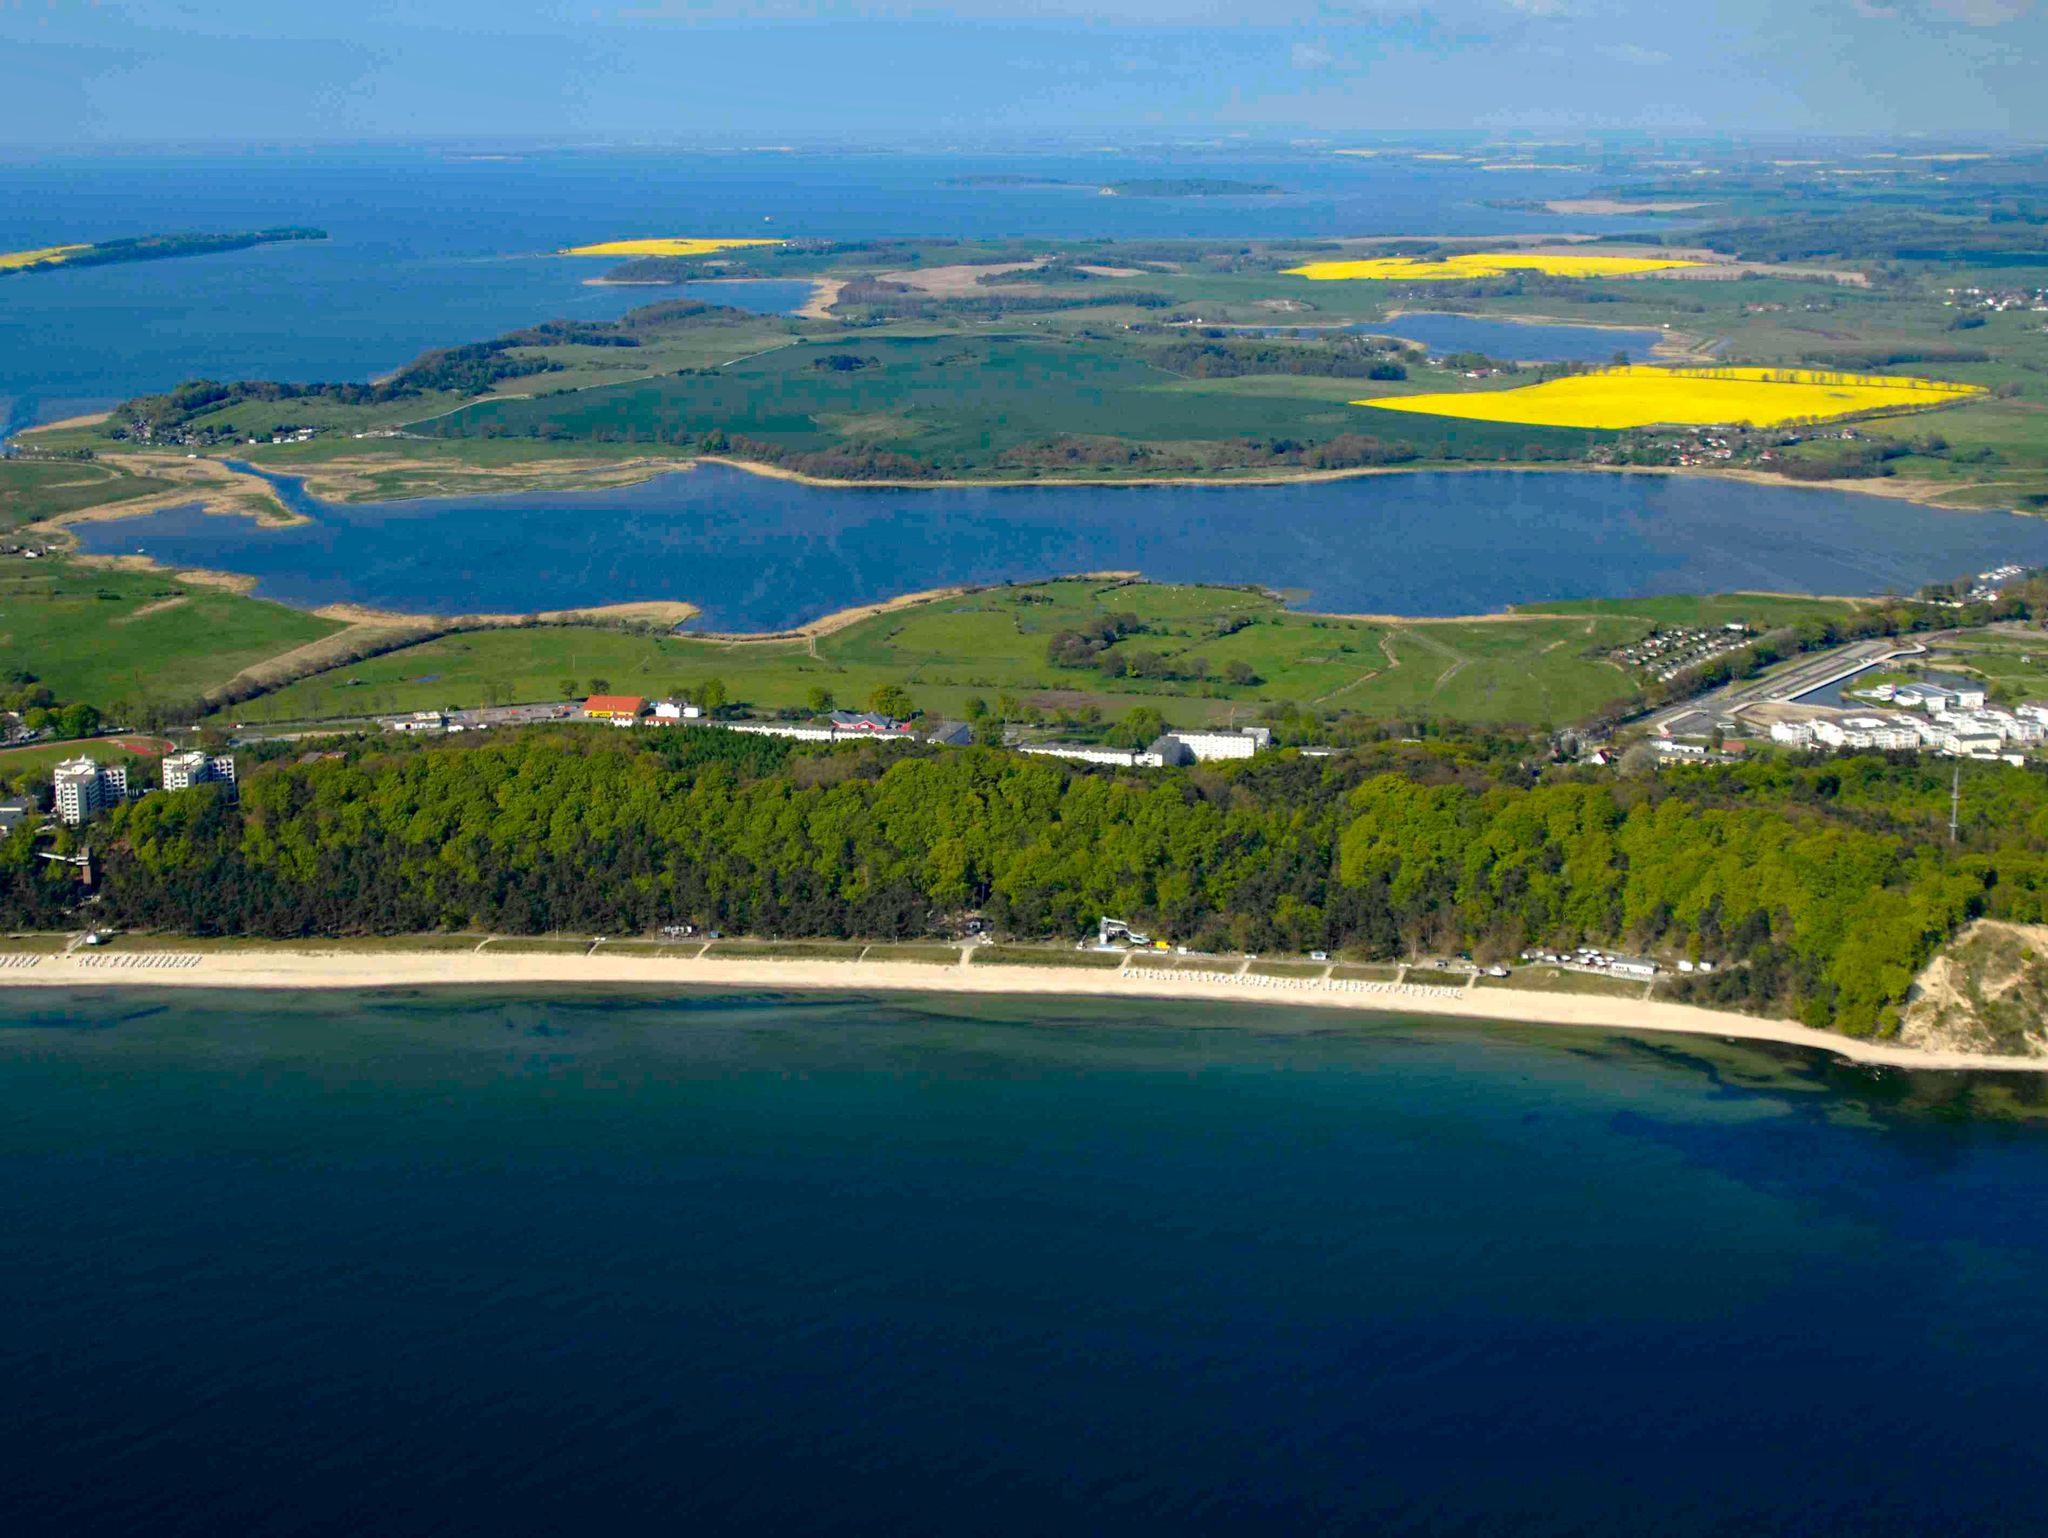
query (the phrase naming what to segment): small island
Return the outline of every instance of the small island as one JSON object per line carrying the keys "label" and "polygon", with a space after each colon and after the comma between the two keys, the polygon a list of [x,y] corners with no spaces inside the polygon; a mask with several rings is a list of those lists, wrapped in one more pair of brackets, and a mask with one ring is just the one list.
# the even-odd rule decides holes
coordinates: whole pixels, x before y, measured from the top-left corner
{"label": "small island", "polygon": [[1102,196],[1143,197],[1200,197],[1285,195],[1288,189],[1276,184],[1220,179],[1190,178],[1125,180],[1104,185],[1101,189]]}
{"label": "small island", "polygon": [[214,234],[189,232],[130,237],[91,243],[69,244],[0,254],[0,275],[47,271],[55,269],[146,261],[221,253],[270,243],[328,239],[326,230],[307,227],[281,227],[261,230]]}

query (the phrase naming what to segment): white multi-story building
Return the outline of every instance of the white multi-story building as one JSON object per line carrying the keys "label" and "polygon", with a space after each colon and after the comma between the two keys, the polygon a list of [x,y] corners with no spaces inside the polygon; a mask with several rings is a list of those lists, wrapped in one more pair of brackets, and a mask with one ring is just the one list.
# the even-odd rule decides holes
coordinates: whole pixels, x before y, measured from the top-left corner
{"label": "white multi-story building", "polygon": [[1271,746],[1272,732],[1263,726],[1240,729],[1212,729],[1174,730],[1166,735],[1177,741],[1198,761],[1249,758]]}
{"label": "white multi-story building", "polygon": [[126,799],[129,787],[126,767],[122,765],[102,767],[89,755],[57,764],[53,777],[56,808],[61,821],[70,825],[80,825],[101,810]]}
{"label": "white multi-story building", "polygon": [[232,755],[208,755],[197,749],[167,755],[162,762],[162,786],[165,791],[182,790],[201,783],[222,783],[233,786],[237,782],[236,762]]}
{"label": "white multi-story building", "polygon": [[1046,743],[1018,747],[1018,751],[1028,754],[1123,767],[1163,767],[1165,761],[1156,747],[1139,750],[1088,744]]}
{"label": "white multi-story building", "polygon": [[658,721],[675,721],[700,719],[703,712],[698,705],[676,700],[661,700],[655,702],[653,708],[653,718]]}
{"label": "white multi-story building", "polygon": [[1878,716],[1852,716],[1838,719],[1823,719],[1813,723],[1813,740],[1830,746],[1887,750],[1911,749],[1919,746],[1920,736],[1914,726],[1907,722]]}
{"label": "white multi-story building", "polygon": [[1945,755],[1958,757],[1987,758],[1999,757],[2004,740],[1994,732],[1967,729],[1950,734],[1941,748]]}

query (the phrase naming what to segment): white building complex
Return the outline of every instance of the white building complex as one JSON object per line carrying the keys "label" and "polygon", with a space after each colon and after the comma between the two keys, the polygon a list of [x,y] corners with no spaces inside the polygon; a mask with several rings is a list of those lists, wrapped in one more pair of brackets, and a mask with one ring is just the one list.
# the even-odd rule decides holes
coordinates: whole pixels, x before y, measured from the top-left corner
{"label": "white building complex", "polygon": [[1272,731],[1264,726],[1239,729],[1202,729],[1169,731],[1160,741],[1178,743],[1193,761],[1250,758],[1272,745]]}
{"label": "white building complex", "polygon": [[103,809],[125,800],[129,792],[127,769],[122,764],[103,768],[91,756],[82,757],[57,764],[54,773],[54,795],[58,816],[63,823],[75,826],[81,824]]}
{"label": "white building complex", "polygon": [[208,755],[197,749],[167,755],[162,762],[162,788],[167,791],[182,790],[201,783],[221,783],[232,786],[236,784],[236,762],[232,755]]}
{"label": "white building complex", "polygon": [[[1927,703],[1925,715],[1918,710],[1773,723],[1770,729],[1771,740],[1792,745],[1885,750],[1918,749],[1953,757],[1998,757],[2048,741],[2048,706],[2027,703],[2012,710],[1961,703],[1958,697],[1983,699],[1978,691],[1949,691],[1944,699]],[[1908,685],[1898,689],[1898,702],[1906,705]]]}
{"label": "white building complex", "polygon": [[[1161,753],[1159,743],[1169,739],[1162,738],[1147,749],[1131,749],[1093,744],[1071,743],[1051,743],[1019,745],[1016,751],[1027,754],[1121,767],[1164,767],[1168,761]],[[1185,761],[1175,757],[1175,763]]]}

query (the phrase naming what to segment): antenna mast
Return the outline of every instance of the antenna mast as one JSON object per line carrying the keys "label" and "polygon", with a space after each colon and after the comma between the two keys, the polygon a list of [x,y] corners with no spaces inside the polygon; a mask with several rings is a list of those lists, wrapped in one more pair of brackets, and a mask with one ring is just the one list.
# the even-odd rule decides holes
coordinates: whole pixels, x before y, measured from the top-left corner
{"label": "antenna mast", "polygon": [[1953,846],[1958,840],[1960,779],[1960,765],[1955,768],[1952,781],[1951,812],[1949,823],[1950,842]]}

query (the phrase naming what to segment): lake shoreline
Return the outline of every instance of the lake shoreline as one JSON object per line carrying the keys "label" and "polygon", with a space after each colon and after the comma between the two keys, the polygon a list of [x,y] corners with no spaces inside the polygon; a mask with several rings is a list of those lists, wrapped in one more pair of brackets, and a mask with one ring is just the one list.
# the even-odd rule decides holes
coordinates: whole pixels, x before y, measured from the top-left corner
{"label": "lake shoreline", "polygon": [[698,989],[761,988],[806,992],[885,993],[1202,1000],[1322,1008],[1341,1014],[1388,1015],[1752,1041],[1826,1052],[1861,1066],[1946,1071],[2048,1072],[2048,1059],[1925,1050],[1851,1038],[1795,1024],[1655,1000],[1547,992],[1506,986],[1458,987],[1433,983],[1331,983],[1319,978],[1028,965],[923,964],[906,962],[628,956],[620,953],[492,954],[472,950],[321,953],[315,941],[302,950],[266,952],[208,951],[198,942],[193,951],[73,951],[0,968],[0,988],[217,988],[283,990],[621,985]]}
{"label": "lake shoreline", "polygon": [[[441,628],[584,618],[645,623],[658,617],[650,605],[672,601],[666,625],[708,621],[707,636],[754,639],[800,633],[847,609],[866,610],[1008,581],[1041,581],[1056,576],[1142,577],[1159,582],[1248,587],[1281,595],[1322,585],[1296,562],[1272,568],[1257,551],[1231,561],[1212,554],[1197,562],[1168,542],[1161,548],[1109,534],[1047,549],[1043,565],[1007,564],[948,582],[960,561],[919,564],[874,574],[863,592],[820,593],[830,604],[756,602],[730,613],[720,613],[715,583],[684,598],[662,584],[558,579],[449,592],[415,583],[300,582],[295,590],[264,538],[257,500],[277,499],[292,510],[298,522],[342,530],[363,509],[373,520],[380,509],[427,511],[418,498],[395,498],[367,504],[323,497],[323,492],[352,484],[363,470],[360,462],[346,460],[289,474],[213,465],[215,487],[230,476],[250,482],[252,493],[224,506],[189,497],[201,513],[235,513],[252,520],[251,536],[203,537],[146,552],[148,541],[123,518],[150,518],[155,505],[110,504],[32,526],[67,548],[80,563],[158,571],[248,592],[331,618]],[[819,500],[806,516],[838,520],[836,492],[864,490],[899,498],[906,515],[927,505],[904,492],[951,493],[957,499],[1010,486],[1036,488],[1052,500],[1095,497],[1112,532],[1148,506],[1141,490],[1157,486],[1159,496],[1187,501],[1186,516],[1259,510],[1210,493],[1264,485],[1272,496],[1320,497],[1324,523],[1340,522],[1354,495],[1337,485],[1369,476],[1403,476],[1409,479],[1372,482],[1396,509],[1417,498],[1477,509],[1484,502],[1465,498],[1460,482],[1427,480],[1432,474],[1490,478],[1496,496],[1543,506],[1614,506],[1620,512],[1585,515],[1594,525],[1666,493],[1622,491],[1617,481],[1531,479],[1538,474],[1568,475],[1572,469],[1607,469],[1611,474],[1692,477],[1665,481],[1670,496],[1714,499],[1735,496],[1733,485],[1829,495],[1850,488],[1897,503],[1914,501],[1916,488],[1883,481],[1794,485],[1754,470],[1598,466],[1512,467],[1471,464],[1440,467],[1369,467],[1339,471],[1307,471],[1224,484],[1196,477],[1148,482],[845,482],[810,476],[790,469],[709,455],[674,459],[643,457],[604,467],[580,464],[567,476],[558,463],[535,464],[555,484],[452,499],[446,504],[458,519],[494,506],[493,518],[574,515],[568,499],[583,491],[623,494],[636,487],[646,496],[705,503],[713,488],[661,490],[669,476],[702,468],[780,483]],[[1547,604],[1578,596],[1619,596],[1596,582],[1479,582],[1463,593],[1345,578],[1303,610],[1328,615],[1437,620],[1546,611]],[[1879,574],[1842,561],[1802,564],[1796,547],[1777,569],[1757,569],[1756,561],[1719,561],[1720,570],[1682,575],[1671,584],[1631,589],[1639,593],[1743,591],[1875,594],[1904,580],[1926,581],[1924,572]],[[2015,525],[2007,535],[1989,525],[1974,533],[1960,525],[1943,535],[1952,542],[2039,545],[2043,529]],[[1865,515],[1842,497],[1826,515],[1859,531],[1871,518],[1897,525],[1896,536],[1910,538],[1919,518],[1909,514]],[[977,515],[1007,521],[1012,505],[1027,526],[1040,517],[1030,499],[995,499]],[[847,502],[849,511],[865,516],[876,498]],[[1985,510],[1984,516],[2001,527],[2016,514]],[[1935,505],[1929,512],[1951,520],[1966,511]],[[744,500],[749,494],[737,483],[716,493]],[[1772,508],[1763,520],[1770,529],[1783,523]],[[511,478],[512,467],[499,467],[492,479]],[[1709,541],[1700,547],[1712,558],[1717,548]],[[469,602],[437,604],[452,596]],[[1476,512],[1466,522],[1487,521]]]}
{"label": "lake shoreline", "polygon": [[[228,470],[220,457],[196,456],[200,465],[219,466],[232,477],[260,482],[273,475],[300,481],[307,495],[325,501],[396,503],[432,499],[437,492],[359,499],[347,494],[361,486],[358,469],[444,471],[508,478],[533,477],[558,484],[508,488],[508,495],[540,488],[568,494],[632,485],[709,463],[765,478],[818,488],[905,490],[1194,487],[1219,489],[1308,485],[1384,476],[1466,473],[1595,474],[1646,475],[1729,480],[1775,488],[1843,491],[1963,511],[1989,510],[1951,507],[1943,497],[1966,489],[1924,480],[1874,477],[1797,480],[1755,469],[1696,466],[1605,465],[1579,462],[1510,464],[1457,461],[1319,469],[1264,469],[1238,474],[1111,477],[1006,478],[963,476],[929,479],[853,479],[817,476],[778,465],[718,454],[690,454],[667,459],[640,455],[579,463],[569,474],[592,477],[598,484],[564,487],[562,461],[542,459],[488,467],[450,466],[426,459],[342,459],[299,467],[252,466],[259,474]],[[113,503],[71,511],[30,527],[56,533],[64,523],[116,520],[155,509],[158,498],[137,503]],[[309,520],[285,506],[265,483],[266,526],[286,527]],[[85,425],[105,419],[99,415],[28,429],[23,435],[50,428]],[[138,473],[149,473],[158,456],[133,454]],[[1592,329],[1641,330],[1605,323],[1571,322]],[[216,511],[252,516],[250,511],[221,505]],[[165,460],[167,464],[190,465],[190,459]]]}

